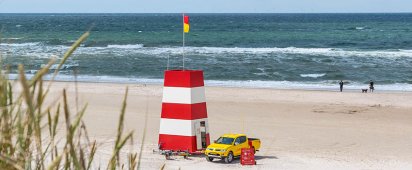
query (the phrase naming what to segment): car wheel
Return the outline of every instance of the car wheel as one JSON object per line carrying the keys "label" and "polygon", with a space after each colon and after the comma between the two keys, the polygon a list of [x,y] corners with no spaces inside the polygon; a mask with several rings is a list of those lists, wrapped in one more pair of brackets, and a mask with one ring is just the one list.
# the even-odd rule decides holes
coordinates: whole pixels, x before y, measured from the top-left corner
{"label": "car wheel", "polygon": [[212,162],[214,158],[206,156],[206,160],[209,162]]}
{"label": "car wheel", "polygon": [[229,152],[228,156],[224,159],[225,163],[231,163],[233,161],[234,157],[232,152]]}

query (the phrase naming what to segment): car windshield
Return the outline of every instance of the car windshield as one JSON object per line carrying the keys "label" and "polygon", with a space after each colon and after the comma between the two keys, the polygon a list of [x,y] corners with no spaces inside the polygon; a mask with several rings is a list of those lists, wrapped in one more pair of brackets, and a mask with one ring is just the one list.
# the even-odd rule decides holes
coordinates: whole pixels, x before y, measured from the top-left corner
{"label": "car windshield", "polygon": [[231,145],[233,143],[234,139],[235,138],[221,137],[215,142],[218,144],[224,144]]}

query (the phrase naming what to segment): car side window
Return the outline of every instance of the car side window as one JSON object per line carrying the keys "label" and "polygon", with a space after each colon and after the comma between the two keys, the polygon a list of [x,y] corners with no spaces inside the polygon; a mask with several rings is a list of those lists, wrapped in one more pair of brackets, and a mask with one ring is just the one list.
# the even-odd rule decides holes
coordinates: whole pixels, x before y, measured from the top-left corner
{"label": "car side window", "polygon": [[236,143],[240,144],[241,142],[241,138],[239,136],[237,139],[236,137],[235,143]]}
{"label": "car side window", "polygon": [[246,136],[242,136],[238,138],[240,138],[240,143],[242,143],[246,142]]}

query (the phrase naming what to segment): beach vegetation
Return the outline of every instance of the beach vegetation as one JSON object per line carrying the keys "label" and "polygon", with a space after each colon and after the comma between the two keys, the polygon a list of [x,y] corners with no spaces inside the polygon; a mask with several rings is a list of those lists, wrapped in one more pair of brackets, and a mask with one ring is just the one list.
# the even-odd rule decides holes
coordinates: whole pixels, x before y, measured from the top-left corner
{"label": "beach vegetation", "polygon": [[79,169],[83,170],[92,169],[136,169],[140,160],[137,153],[131,153],[122,161],[120,154],[126,143],[133,140],[133,132],[124,132],[123,124],[127,102],[128,90],[126,89],[119,117],[118,126],[110,158],[107,164],[96,163],[95,160],[99,146],[96,140],[90,140],[87,131],[87,126],[83,121],[83,117],[86,113],[87,108],[87,104],[83,106],[77,111],[70,110],[69,101],[69,97],[65,89],[62,90],[61,95],[57,101],[49,102],[45,102],[53,99],[48,99],[51,85],[58,74],[59,70],[67,60],[75,51],[89,36],[89,32],[86,32],[75,42],[59,61],[57,69],[52,73],[52,77],[50,81],[44,81],[44,76],[50,72],[52,66],[56,64],[57,59],[51,59],[49,63],[38,71],[34,76],[28,79],[25,74],[25,70],[23,65],[18,65],[18,80],[9,80],[7,67],[3,68],[0,74],[0,169],[22,170],[29,169],[47,170],[60,169]]}

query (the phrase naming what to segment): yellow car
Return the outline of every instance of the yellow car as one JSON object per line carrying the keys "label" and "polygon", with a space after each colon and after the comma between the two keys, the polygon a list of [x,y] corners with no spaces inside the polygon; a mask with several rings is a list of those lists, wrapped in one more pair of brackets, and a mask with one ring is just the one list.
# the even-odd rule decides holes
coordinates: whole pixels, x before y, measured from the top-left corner
{"label": "yellow car", "polygon": [[207,161],[212,161],[215,159],[213,158],[222,159],[227,163],[228,163],[232,162],[235,157],[239,157],[241,154],[241,149],[244,148],[253,148],[255,152],[259,151],[261,143],[259,139],[253,138],[247,138],[245,134],[225,134],[218,138],[214,143],[210,145],[206,148],[205,153]]}

